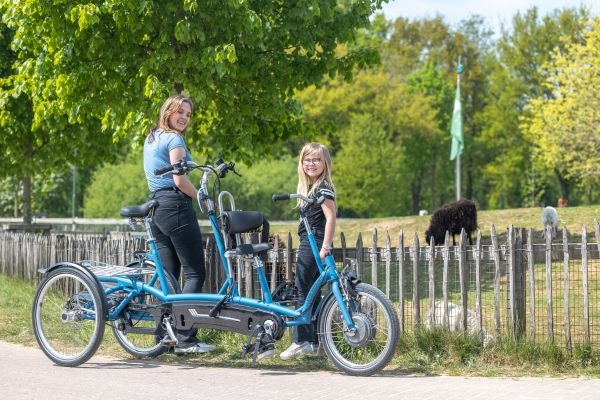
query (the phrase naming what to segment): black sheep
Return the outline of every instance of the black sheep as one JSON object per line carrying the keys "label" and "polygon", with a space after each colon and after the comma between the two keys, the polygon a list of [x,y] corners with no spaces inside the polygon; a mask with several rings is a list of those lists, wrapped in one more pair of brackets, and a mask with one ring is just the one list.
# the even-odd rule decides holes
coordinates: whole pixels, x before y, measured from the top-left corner
{"label": "black sheep", "polygon": [[468,199],[462,199],[455,202],[444,205],[435,211],[432,215],[429,228],[426,230],[425,235],[428,245],[432,236],[436,245],[444,244],[446,231],[449,231],[452,236],[453,245],[456,245],[455,238],[455,234],[460,234],[463,227],[469,239],[469,243],[472,245],[471,233],[477,229],[477,213],[475,203]]}

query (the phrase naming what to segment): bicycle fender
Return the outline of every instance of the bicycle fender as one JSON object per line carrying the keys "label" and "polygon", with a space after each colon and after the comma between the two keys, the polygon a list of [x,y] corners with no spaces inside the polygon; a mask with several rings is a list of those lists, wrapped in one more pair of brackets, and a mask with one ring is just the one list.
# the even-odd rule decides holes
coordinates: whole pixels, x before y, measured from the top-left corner
{"label": "bicycle fender", "polygon": [[313,322],[317,320],[324,305],[325,304],[326,304],[329,299],[329,298],[333,296],[333,292],[331,288],[329,288],[327,292],[321,299],[314,313],[311,318],[311,322]]}
{"label": "bicycle fender", "polygon": [[[70,262],[60,262],[53,265],[46,269],[40,269],[38,270],[44,277],[51,272],[58,269],[62,267],[71,267],[76,269],[88,277],[92,281],[96,284],[100,292],[104,294],[104,289],[102,285],[95,275],[87,268],[81,264]],[[102,296],[103,307],[108,315],[108,307],[106,297]]]}

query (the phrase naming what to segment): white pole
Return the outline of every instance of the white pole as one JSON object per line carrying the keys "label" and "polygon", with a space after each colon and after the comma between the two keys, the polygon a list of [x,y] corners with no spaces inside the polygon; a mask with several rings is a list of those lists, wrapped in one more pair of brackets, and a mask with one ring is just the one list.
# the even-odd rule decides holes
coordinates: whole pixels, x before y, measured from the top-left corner
{"label": "white pole", "polygon": [[459,200],[461,197],[461,178],[460,157],[460,153],[459,153],[456,158],[456,165],[455,169],[456,173],[456,200]]}

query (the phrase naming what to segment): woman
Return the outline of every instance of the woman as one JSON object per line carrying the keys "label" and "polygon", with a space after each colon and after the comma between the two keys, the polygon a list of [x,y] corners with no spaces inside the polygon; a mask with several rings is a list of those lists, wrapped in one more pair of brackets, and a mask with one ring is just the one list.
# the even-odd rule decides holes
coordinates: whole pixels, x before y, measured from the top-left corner
{"label": "woman", "polygon": [[[151,223],[152,232],[155,238],[161,261],[165,269],[174,275],[178,281],[182,268],[184,275],[183,293],[201,293],[205,277],[204,255],[201,234],[192,202],[196,197],[197,190],[186,175],[173,175],[157,176],[152,173],[155,169],[179,162],[180,160],[193,161],[185,143],[185,131],[189,124],[193,110],[193,102],[188,98],[181,95],[168,97],[161,108],[157,125],[151,129],[144,143],[144,169],[151,194],[149,198],[158,200],[159,205],[156,210]],[[178,342],[175,347],[175,353],[193,353],[213,351],[216,347],[201,342],[195,337],[197,329],[189,329],[177,331]]]}

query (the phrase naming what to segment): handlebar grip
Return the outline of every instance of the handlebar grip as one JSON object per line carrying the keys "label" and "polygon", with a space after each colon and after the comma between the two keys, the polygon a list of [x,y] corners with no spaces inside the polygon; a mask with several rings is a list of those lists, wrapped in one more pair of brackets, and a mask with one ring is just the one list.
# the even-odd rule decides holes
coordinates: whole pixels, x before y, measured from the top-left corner
{"label": "handlebar grip", "polygon": [[274,194],[272,197],[272,201],[288,200],[290,199],[290,195],[288,194]]}
{"label": "handlebar grip", "polygon": [[166,173],[174,170],[174,166],[173,165],[169,165],[164,167],[155,169],[154,171],[154,175],[162,175]]}

